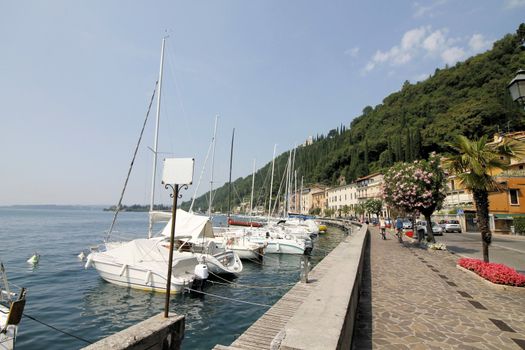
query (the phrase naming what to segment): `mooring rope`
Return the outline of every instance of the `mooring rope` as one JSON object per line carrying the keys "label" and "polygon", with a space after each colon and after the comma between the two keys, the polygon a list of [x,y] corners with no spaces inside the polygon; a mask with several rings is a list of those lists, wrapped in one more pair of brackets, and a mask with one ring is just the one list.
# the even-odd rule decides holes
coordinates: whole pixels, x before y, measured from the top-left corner
{"label": "mooring rope", "polygon": [[229,281],[214,273],[210,271],[209,273],[215,277],[220,279],[226,282],[227,283],[218,282],[209,280],[208,282],[220,284],[225,285],[231,285],[248,288],[259,288],[263,289],[270,288],[285,288],[296,284],[296,282],[277,286],[273,285],[272,286],[256,285],[243,284],[236,282]]}
{"label": "mooring rope", "polygon": [[271,305],[263,304],[245,301],[226,297],[217,295],[216,294],[208,293],[187,287],[185,289],[192,292],[198,293],[225,300],[252,305],[256,306],[267,307],[265,308],[270,308],[273,306]]}
{"label": "mooring rope", "polygon": [[69,336],[78,340],[85,342],[89,344],[93,344],[94,343],[90,341],[83,338],[70,333],[63,330],[57,328],[51,325],[37,319],[25,313],[22,315],[43,325],[61,333]]}
{"label": "mooring rope", "polygon": [[135,150],[128,171],[124,186],[121,193],[118,203],[115,209],[115,213],[109,230],[106,237],[105,242],[107,242],[113,230],[122,202],[123,197],[126,189],[131,172],[134,164],[139,147],[141,142],[144,131],[150,113],[151,107],[154,99],[156,88],[157,90],[158,81],[155,82],[155,87],[152,94],[145,118]]}

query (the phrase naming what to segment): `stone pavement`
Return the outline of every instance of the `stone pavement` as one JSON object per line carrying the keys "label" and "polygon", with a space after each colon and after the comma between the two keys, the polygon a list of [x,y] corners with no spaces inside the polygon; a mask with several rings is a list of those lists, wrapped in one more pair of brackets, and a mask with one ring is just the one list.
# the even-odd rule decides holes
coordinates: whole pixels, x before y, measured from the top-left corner
{"label": "stone pavement", "polygon": [[381,240],[377,227],[371,227],[371,246],[365,266],[363,285],[354,335],[354,349],[525,349],[525,290],[503,290],[491,286],[466,272],[455,267],[458,256],[446,251],[428,251],[406,242],[402,244],[398,243],[396,238],[389,234],[387,241]]}

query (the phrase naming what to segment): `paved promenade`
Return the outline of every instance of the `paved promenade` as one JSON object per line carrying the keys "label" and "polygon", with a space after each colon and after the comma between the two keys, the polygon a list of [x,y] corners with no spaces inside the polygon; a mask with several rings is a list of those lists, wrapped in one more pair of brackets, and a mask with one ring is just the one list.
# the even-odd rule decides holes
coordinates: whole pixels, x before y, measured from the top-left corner
{"label": "paved promenade", "polygon": [[445,251],[427,251],[408,243],[400,244],[392,235],[388,235],[388,241],[381,240],[377,227],[371,227],[371,247],[368,262],[365,266],[363,289],[358,310],[358,316],[354,339],[354,349],[525,349],[525,290],[502,290],[491,286],[469,274],[456,268],[458,256]]}

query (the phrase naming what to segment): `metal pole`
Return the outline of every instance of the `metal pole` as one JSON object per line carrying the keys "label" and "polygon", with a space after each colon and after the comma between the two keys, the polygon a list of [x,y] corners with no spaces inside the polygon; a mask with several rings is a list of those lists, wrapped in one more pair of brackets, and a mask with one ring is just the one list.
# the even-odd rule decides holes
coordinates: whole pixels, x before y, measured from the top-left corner
{"label": "metal pole", "polygon": [[269,200],[268,219],[268,223],[270,222],[271,208],[272,196],[273,186],[274,170],[275,162],[275,158],[276,148],[277,144],[274,145],[273,155],[272,166],[271,178],[270,189]]}
{"label": "metal pole", "polygon": [[211,167],[210,184],[209,201],[208,216],[211,220],[212,214],[212,210],[213,196],[213,184],[214,170],[214,166],[215,150],[216,140],[217,124],[219,116],[217,114],[215,120],[214,132],[212,142],[213,147],[212,150],[212,160]]}
{"label": "metal pole", "polygon": [[175,185],[173,192],[173,199],[172,218],[172,222],[170,238],[169,258],[168,263],[168,270],[166,290],[164,317],[168,319],[171,287],[171,283],[172,267],[173,257],[174,241],[175,231],[176,213],[178,193],[179,189],[179,185]]}
{"label": "metal pole", "polygon": [[235,128],[233,128],[231,144],[230,161],[229,177],[228,196],[228,219],[230,219],[231,213],[231,182],[232,168],[233,152],[234,140]]}
{"label": "metal pole", "polygon": [[253,204],[254,188],[255,170],[256,162],[254,158],[253,165],[252,180],[252,184],[250,202],[250,218],[253,214]]}
{"label": "metal pole", "polygon": [[[154,208],[155,184],[156,180],[156,176],[158,144],[158,133],[160,121],[161,92],[162,86],[163,68],[165,43],[166,37],[164,37],[162,41],[161,55],[159,75],[158,92],[157,100],[156,121],[154,144],[153,153],[154,151],[153,164],[153,170],[151,190],[150,207],[150,212],[152,212]],[[152,234],[153,222],[151,214],[149,219],[148,234],[148,238],[151,238]]]}

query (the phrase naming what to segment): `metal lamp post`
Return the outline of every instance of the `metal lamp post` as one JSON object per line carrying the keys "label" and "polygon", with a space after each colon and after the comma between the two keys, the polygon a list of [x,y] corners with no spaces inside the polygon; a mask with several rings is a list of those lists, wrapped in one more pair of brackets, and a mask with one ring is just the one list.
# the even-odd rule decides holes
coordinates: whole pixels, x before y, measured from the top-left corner
{"label": "metal lamp post", "polygon": [[167,280],[164,317],[168,319],[171,287],[171,283],[175,229],[176,217],[177,199],[182,196],[178,193],[182,189],[187,189],[189,184],[191,184],[193,179],[194,163],[194,158],[169,158],[164,160],[164,168],[162,180],[162,184],[164,184],[166,189],[171,188],[172,192],[169,196],[173,198],[172,217],[172,221],[170,239]]}
{"label": "metal lamp post", "polygon": [[518,102],[525,107],[525,70],[519,69],[517,74],[509,84],[507,87],[509,90],[513,100]]}

